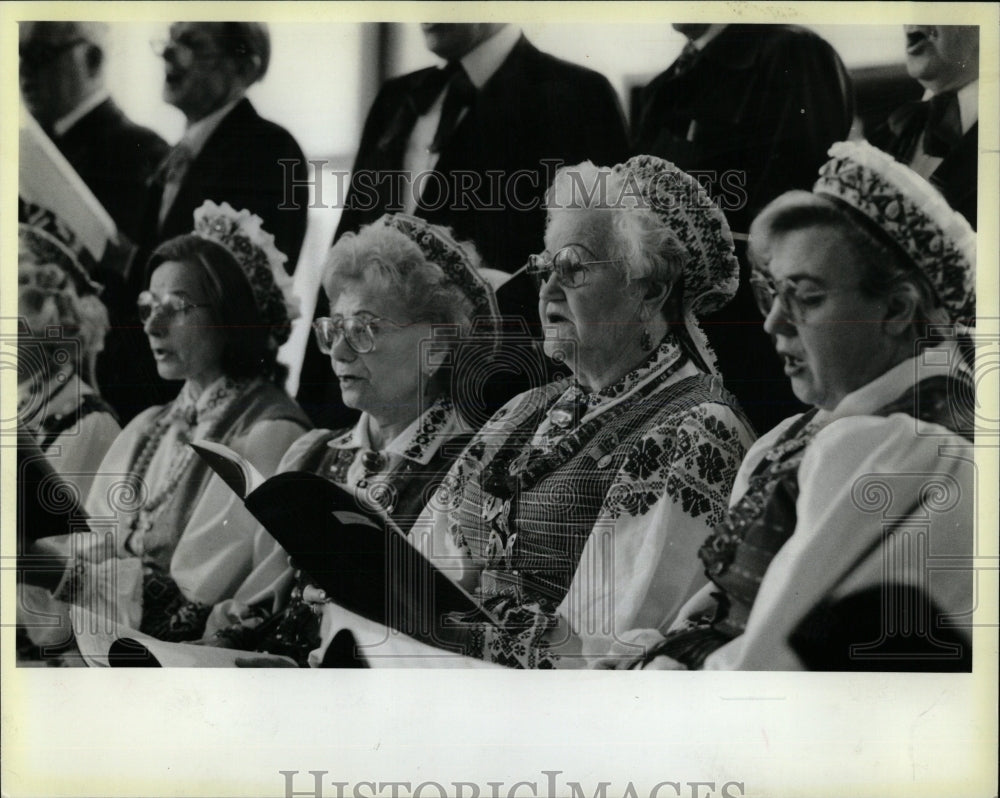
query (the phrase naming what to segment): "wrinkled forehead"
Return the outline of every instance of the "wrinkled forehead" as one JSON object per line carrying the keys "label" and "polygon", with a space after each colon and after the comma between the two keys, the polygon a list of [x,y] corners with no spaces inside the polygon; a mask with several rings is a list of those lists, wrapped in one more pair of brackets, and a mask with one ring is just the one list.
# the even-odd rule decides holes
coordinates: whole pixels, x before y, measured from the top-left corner
{"label": "wrinkled forehead", "polygon": [[559,208],[550,211],[544,239],[545,249],[551,254],[566,246],[573,244],[582,245],[598,258],[604,258],[611,244],[613,215],[616,211],[606,208]]}
{"label": "wrinkled forehead", "polygon": [[864,269],[854,245],[839,229],[831,225],[812,225],[771,233],[763,247],[758,248],[754,266],[776,280],[792,280],[809,279],[823,284],[832,285],[855,282],[863,276]]}
{"label": "wrinkled forehead", "polygon": [[405,322],[410,320],[404,304],[376,281],[366,277],[358,278],[346,278],[340,275],[336,275],[326,283],[331,303],[331,314],[350,316],[361,314],[386,318],[396,321]]}

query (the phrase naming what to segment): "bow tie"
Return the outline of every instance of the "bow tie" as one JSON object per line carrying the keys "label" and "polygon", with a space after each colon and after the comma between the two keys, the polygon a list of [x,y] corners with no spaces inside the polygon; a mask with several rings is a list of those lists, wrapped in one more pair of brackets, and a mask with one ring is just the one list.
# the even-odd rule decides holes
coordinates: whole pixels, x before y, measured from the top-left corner
{"label": "bow tie", "polygon": [[902,145],[898,156],[907,159],[911,158],[921,135],[923,139],[923,149],[926,154],[933,157],[944,157],[959,145],[963,136],[959,104],[956,92],[945,92],[934,96],[927,100],[914,102],[902,106],[890,115],[888,122],[890,128]]}

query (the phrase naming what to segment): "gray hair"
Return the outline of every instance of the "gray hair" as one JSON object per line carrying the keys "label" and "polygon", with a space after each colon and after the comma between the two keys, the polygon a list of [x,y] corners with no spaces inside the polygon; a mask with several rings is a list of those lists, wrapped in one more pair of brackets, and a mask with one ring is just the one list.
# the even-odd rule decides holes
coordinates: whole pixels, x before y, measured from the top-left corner
{"label": "gray hair", "polygon": [[627,189],[627,175],[586,162],[578,165],[559,169],[546,195],[546,204],[549,222],[561,214],[575,210],[607,213],[611,237],[605,243],[608,258],[623,262],[622,274],[627,282],[647,278],[654,282],[680,289],[685,268],[691,256],[667,221],[648,204]]}
{"label": "gray hair", "polygon": [[[449,280],[441,267],[427,258],[416,243],[397,229],[381,225],[369,225],[354,233],[348,233],[341,237],[329,252],[323,269],[323,285],[332,303],[345,286],[352,283],[365,285],[391,298],[407,309],[412,321],[456,325],[465,333],[471,328],[472,303],[459,287]],[[478,257],[468,248],[466,252],[474,264],[478,265]]]}

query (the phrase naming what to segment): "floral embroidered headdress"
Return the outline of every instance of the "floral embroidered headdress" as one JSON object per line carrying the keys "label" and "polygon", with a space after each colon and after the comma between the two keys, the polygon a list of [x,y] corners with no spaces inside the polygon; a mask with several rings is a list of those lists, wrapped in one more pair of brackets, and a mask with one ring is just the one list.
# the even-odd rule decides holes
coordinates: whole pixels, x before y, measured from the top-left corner
{"label": "floral embroidered headdress", "polygon": [[459,288],[472,304],[474,318],[495,319],[499,314],[495,292],[491,284],[474,264],[466,249],[453,238],[445,228],[406,214],[385,214],[376,223],[399,231],[416,243],[427,260],[439,266],[452,284]]}
{"label": "floral embroidered headdress", "polygon": [[976,235],[965,218],[953,209],[933,186],[906,166],[866,142],[836,142],[828,152],[832,159],[822,166],[812,192],[830,197],[871,221],[905,254],[914,267],[926,276],[953,322],[968,326],[974,326],[976,309],[975,286],[976,252]]}
{"label": "floral embroidered headdress", "polygon": [[274,236],[263,230],[261,218],[244,209],[237,211],[224,201],[221,205],[206,200],[194,213],[194,234],[222,245],[232,253],[242,269],[252,289],[255,303],[264,321],[268,326],[275,345],[279,346],[288,340],[291,330],[291,321],[299,316],[298,299],[292,292],[292,280],[283,267],[288,258],[274,246]]}
{"label": "floral embroidered headdress", "polygon": [[711,198],[701,183],[669,161],[650,155],[638,155],[612,168],[612,172],[622,177],[627,192],[633,186],[644,204],[668,225],[690,256],[684,268],[682,310],[687,334],[709,368],[717,373],[716,357],[696,319],[721,308],[735,296],[739,279],[739,266],[730,227],[723,213]]}

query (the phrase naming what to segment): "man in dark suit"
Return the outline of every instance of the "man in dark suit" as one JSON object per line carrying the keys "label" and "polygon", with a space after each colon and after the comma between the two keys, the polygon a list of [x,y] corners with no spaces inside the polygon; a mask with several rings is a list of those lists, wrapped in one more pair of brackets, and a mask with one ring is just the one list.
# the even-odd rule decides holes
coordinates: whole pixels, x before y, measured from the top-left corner
{"label": "man in dark suit", "polygon": [[259,116],[245,95],[247,89],[265,76],[270,60],[270,41],[267,27],[259,23],[179,23],[171,25],[168,40],[158,47],[165,64],[164,100],[185,113],[186,131],[154,177],[147,202],[144,239],[147,248],[193,228],[193,213],[206,199],[249,210],[262,218],[264,229],[274,235],[277,248],[288,257],[286,269],[294,271],[306,230],[308,202],[286,193],[286,188],[307,182],[305,158],[294,137],[284,128]]}
{"label": "man in dark suit", "polygon": [[[265,75],[271,58],[268,28],[261,23],[209,22],[179,22],[170,26],[168,40],[153,44],[165,64],[163,99],[185,113],[186,127],[183,136],[160,165],[148,184],[140,249],[128,279],[133,298],[144,288],[146,262],[156,246],[167,239],[193,231],[193,212],[207,200],[249,211],[262,218],[265,231],[274,235],[276,247],[287,256],[286,270],[294,271],[306,231],[308,199],[293,196],[291,186],[307,182],[306,159],[294,137],[284,127],[260,117],[244,93]],[[178,387],[160,379],[136,317],[133,321],[133,352],[128,374],[129,404],[120,411],[127,419],[145,407],[170,400]]]}
{"label": "man in dark suit", "polygon": [[677,24],[672,26],[689,40],[679,58],[643,90],[635,145],[636,151],[666,158],[703,181],[726,215],[738,242],[737,252],[741,262],[740,289],[732,303],[703,321],[727,385],[738,398],[760,432],[800,409],[766,334],[749,287],[749,266],[742,241],[754,216],[770,201],[788,189],[810,189],[831,143],[847,138],[853,120],[853,94],[848,72],[832,47],[814,33],[794,26]]}
{"label": "man in dark suit", "polygon": [[[424,23],[422,29],[428,48],[447,62],[445,67],[424,69],[385,82],[373,103],[365,124],[336,238],[379,218],[383,213],[405,211],[452,228],[457,238],[474,242],[486,266],[508,272],[519,270],[529,255],[542,249],[545,192],[558,166],[589,160],[611,166],[627,156],[627,140],[618,99],[608,81],[597,73],[540,52],[512,25],[486,23],[464,24]],[[318,425],[337,425],[349,419],[339,402],[339,390],[330,378],[330,363],[310,339],[300,380],[299,401]],[[532,330],[537,323],[537,292],[523,274],[504,287],[498,297],[503,315],[523,318]],[[316,315],[327,315],[327,298],[320,292]],[[518,387],[516,374],[507,383],[511,391]]]}
{"label": "man in dark suit", "polygon": [[138,238],[146,182],[168,151],[168,145],[156,133],[129,120],[111,98],[106,88],[104,75],[107,26],[100,23],[64,22],[26,22],[19,25],[19,83],[25,105],[110,215],[121,232],[133,243]]}
{"label": "man in dark suit", "polygon": [[19,26],[19,81],[23,103],[115,222],[122,239],[93,268],[93,277],[104,287],[100,298],[108,309],[111,326],[96,367],[97,388],[125,421],[135,413],[130,409],[135,391],[129,362],[149,355],[144,339],[137,343],[134,323],[136,291],[127,286],[124,273],[141,233],[142,210],[148,181],[170,148],[156,133],[129,120],[111,98],[105,86],[105,61],[107,25],[100,23],[68,22],[25,22]]}
{"label": "man in dark suit", "polygon": [[955,209],[964,215],[975,229],[977,223],[979,31],[977,26],[906,25],[906,63],[908,74],[923,86],[925,93],[921,101],[904,105],[894,111],[884,125],[871,135],[872,143],[888,152],[936,186]]}

